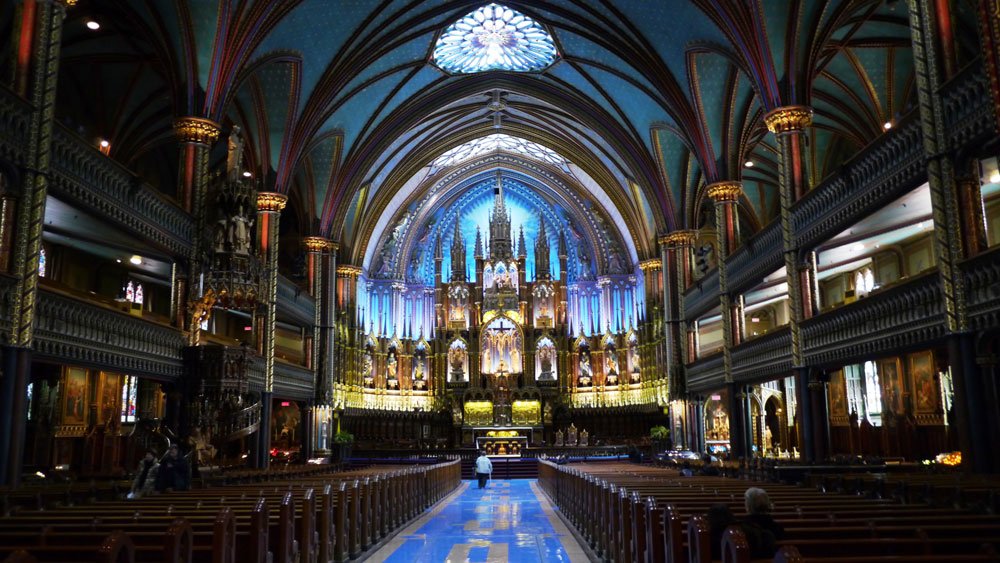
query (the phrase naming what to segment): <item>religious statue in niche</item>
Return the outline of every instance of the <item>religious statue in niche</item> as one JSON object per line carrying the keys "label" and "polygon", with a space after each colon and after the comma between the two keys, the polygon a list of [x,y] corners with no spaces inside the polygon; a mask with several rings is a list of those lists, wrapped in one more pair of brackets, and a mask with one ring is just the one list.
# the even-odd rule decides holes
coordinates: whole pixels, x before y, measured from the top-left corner
{"label": "religious statue in niche", "polygon": [[465,378],[465,370],[464,365],[466,357],[466,352],[465,347],[459,344],[454,344],[449,350],[449,362],[451,377],[451,381],[463,381]]}
{"label": "religious statue in niche", "polygon": [[630,379],[632,383],[637,383],[640,379],[640,363],[637,344],[633,341],[629,346],[628,353],[630,372]]}
{"label": "religious statue in niche", "polygon": [[395,348],[391,348],[388,353],[386,362],[387,388],[392,389],[399,389],[398,374],[398,362]]}
{"label": "religious statue in niche", "polygon": [[579,385],[582,387],[588,387],[591,385],[593,376],[589,350],[585,348],[581,348],[579,354]]}
{"label": "religious statue in niche", "polygon": [[364,386],[368,388],[374,388],[374,379],[372,375],[372,358],[370,350],[366,350],[362,358],[362,367],[361,372]]}
{"label": "religious statue in niche", "polygon": [[426,388],[426,381],[425,377],[424,364],[423,360],[418,360],[415,366],[413,376],[413,389],[422,390]]}
{"label": "religious statue in niche", "polygon": [[555,351],[553,347],[549,346],[543,346],[539,349],[540,373],[538,379],[549,380],[554,378],[553,367],[555,356]]}

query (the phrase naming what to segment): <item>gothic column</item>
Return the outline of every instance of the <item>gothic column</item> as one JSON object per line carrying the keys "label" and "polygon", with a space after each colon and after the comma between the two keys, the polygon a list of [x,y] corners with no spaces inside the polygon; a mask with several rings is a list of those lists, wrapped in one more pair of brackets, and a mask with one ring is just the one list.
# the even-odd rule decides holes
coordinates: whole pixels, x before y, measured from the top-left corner
{"label": "gothic column", "polygon": [[679,397],[685,393],[685,385],[683,367],[688,360],[690,350],[686,327],[683,295],[690,277],[690,251],[697,234],[694,230],[678,230],[659,237],[663,267],[663,307],[666,325],[665,329],[667,353],[667,367],[670,393]]}
{"label": "gothic column", "polygon": [[9,273],[11,266],[11,256],[13,248],[17,206],[17,194],[16,187],[11,184],[11,179],[0,172],[0,272]]}
{"label": "gothic column", "polygon": [[[963,227],[963,196],[959,179],[968,169],[950,144],[945,126],[945,106],[939,93],[948,72],[946,37],[942,37],[940,25],[947,25],[948,8],[933,0],[908,0],[918,103],[931,197],[937,260],[948,341],[948,353],[955,389],[956,419],[964,469],[982,473],[995,470],[985,429],[988,419],[984,388],[979,367],[975,362],[974,335],[969,327],[965,281],[960,263],[969,256],[964,242],[968,226]],[[996,26],[999,8],[993,2],[982,25],[987,31]],[[986,35],[984,46],[988,55],[995,46],[991,35]],[[985,63],[988,69],[995,60],[990,60]]]}
{"label": "gothic column", "polygon": [[194,219],[195,227],[191,250],[189,255],[187,272],[175,272],[173,289],[175,306],[172,312],[174,321],[179,328],[184,329],[188,328],[186,323],[187,303],[196,301],[201,298],[201,290],[197,282],[201,275],[202,256],[204,252],[204,239],[199,234],[205,231],[205,200],[207,195],[209,172],[209,155],[213,144],[218,140],[220,129],[218,124],[210,120],[198,117],[178,117],[174,122],[174,131],[179,143],[178,194],[183,207]]}
{"label": "gothic column", "polygon": [[357,349],[364,345],[360,343],[359,336],[363,331],[364,327],[359,327],[358,316],[358,306],[356,301],[358,289],[358,278],[362,272],[360,267],[349,265],[340,265],[335,268],[337,279],[337,292],[336,307],[340,311],[339,318],[337,322],[335,350],[341,361],[340,365],[335,364],[331,366],[334,376],[335,385],[345,386],[352,388],[359,386],[360,382],[358,374],[354,370],[353,359]]}
{"label": "gothic column", "polygon": [[775,135],[779,151],[779,179],[780,215],[790,310],[789,321],[792,363],[797,379],[798,404],[802,415],[803,456],[808,461],[818,461],[822,459],[818,454],[827,451],[826,443],[817,443],[813,441],[829,435],[822,430],[828,425],[828,420],[814,415],[811,388],[823,384],[811,378],[809,369],[804,363],[800,333],[800,322],[817,312],[814,286],[815,274],[809,272],[809,264],[802,264],[799,258],[800,250],[797,246],[791,214],[792,205],[808,191],[805,154],[806,128],[812,125],[812,108],[794,105],[776,108],[765,115],[764,119],[769,131]]}
{"label": "gothic column", "polygon": [[[335,297],[336,273],[335,254],[338,244],[321,237],[305,237],[302,242],[306,255],[306,262],[308,289],[315,301],[315,313],[311,351],[312,361],[310,365],[314,373],[315,407],[322,409],[330,406],[333,398],[335,330]],[[315,439],[319,439],[319,421],[313,416],[310,423],[316,425],[312,434]]]}
{"label": "gothic column", "polygon": [[723,353],[723,361],[725,377],[729,389],[731,429],[731,451],[735,458],[747,457],[749,453],[746,427],[743,414],[743,402],[745,395],[742,388],[733,384],[731,355],[732,349],[742,341],[738,329],[741,324],[733,319],[739,314],[738,307],[729,294],[726,261],[738,246],[739,236],[737,205],[742,192],[742,183],[734,181],[724,181],[711,184],[706,187],[706,195],[715,203],[716,225],[718,236],[718,263],[720,306],[724,344]]}
{"label": "gothic column", "polygon": [[993,0],[978,0],[978,7],[980,30],[980,40],[984,65],[990,79],[991,93],[994,109],[995,127],[1000,131],[1000,2]]}
{"label": "gothic column", "polygon": [[32,104],[17,210],[10,213],[15,219],[13,234],[5,233],[5,240],[12,240],[13,246],[3,250],[11,267],[10,272],[16,279],[10,305],[11,325],[2,353],[3,376],[0,380],[0,485],[18,486],[23,459],[27,411],[26,391],[30,374],[37,293],[39,257],[47,192],[62,28],[66,7],[74,5],[76,0],[41,0],[23,3],[20,22],[14,22],[22,38],[15,62],[16,75],[21,79],[17,90]]}
{"label": "gothic column", "polygon": [[277,301],[279,221],[281,212],[287,201],[287,195],[271,192],[259,192],[257,196],[257,239],[259,256],[264,267],[261,295],[263,299],[264,317],[261,353],[265,364],[265,384],[262,399],[261,422],[258,437],[259,442],[255,461],[256,467],[265,468],[269,466],[269,447],[272,401],[274,381],[275,341],[275,328]]}

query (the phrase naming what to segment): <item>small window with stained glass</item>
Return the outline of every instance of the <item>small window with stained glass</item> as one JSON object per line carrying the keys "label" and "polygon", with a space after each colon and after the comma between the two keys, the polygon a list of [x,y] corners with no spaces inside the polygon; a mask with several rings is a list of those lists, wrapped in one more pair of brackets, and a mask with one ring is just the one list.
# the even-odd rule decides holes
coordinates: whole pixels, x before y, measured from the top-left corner
{"label": "small window with stained glass", "polygon": [[125,376],[125,381],[122,390],[122,398],[121,423],[131,423],[135,422],[136,416],[137,388],[138,379],[134,376]]}

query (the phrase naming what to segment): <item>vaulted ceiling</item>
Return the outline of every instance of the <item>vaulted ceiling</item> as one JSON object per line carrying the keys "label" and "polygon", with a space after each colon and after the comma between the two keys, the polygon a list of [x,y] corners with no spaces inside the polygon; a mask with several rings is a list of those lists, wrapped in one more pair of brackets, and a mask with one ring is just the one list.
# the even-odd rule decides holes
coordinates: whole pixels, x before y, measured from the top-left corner
{"label": "vaulted ceiling", "polygon": [[[249,167],[274,190],[288,192],[302,233],[329,236],[359,258],[376,221],[399,190],[446,150],[498,131],[532,141],[560,153],[602,190],[627,225],[619,225],[641,259],[656,255],[656,234],[673,229],[702,227],[705,183],[724,179],[744,180],[743,231],[752,233],[777,216],[777,157],[774,137],[766,132],[762,117],[769,109],[793,103],[815,108],[815,126],[810,133],[811,175],[815,183],[880,134],[913,105],[913,74],[907,7],[899,0],[551,0],[543,3],[515,0],[504,3],[543,24],[555,40],[558,61],[541,72],[449,75],[431,63],[435,40],[445,28],[486,2],[429,0],[135,0],[127,2],[80,1],[65,22],[58,114],[84,135],[111,139],[111,155],[171,193],[177,155],[170,125],[175,117],[196,114],[246,132]],[[87,19],[102,24],[96,32],[84,26]]]}

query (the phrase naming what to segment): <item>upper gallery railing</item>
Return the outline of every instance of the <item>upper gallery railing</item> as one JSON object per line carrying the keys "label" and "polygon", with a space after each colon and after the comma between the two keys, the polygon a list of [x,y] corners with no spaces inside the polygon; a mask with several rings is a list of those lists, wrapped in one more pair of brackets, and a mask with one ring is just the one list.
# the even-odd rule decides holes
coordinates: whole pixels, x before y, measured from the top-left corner
{"label": "upper gallery railing", "polygon": [[898,285],[879,290],[853,303],[844,305],[805,321],[801,325],[804,359],[808,365],[840,364],[895,352],[902,348],[929,342],[944,335],[945,327],[939,275],[937,271],[931,271],[917,276]]}
{"label": "upper gallery railing", "polygon": [[731,352],[733,379],[737,381],[761,381],[789,374],[792,368],[791,357],[791,339],[789,327],[785,326],[775,329],[767,334],[748,340],[733,348]]}

